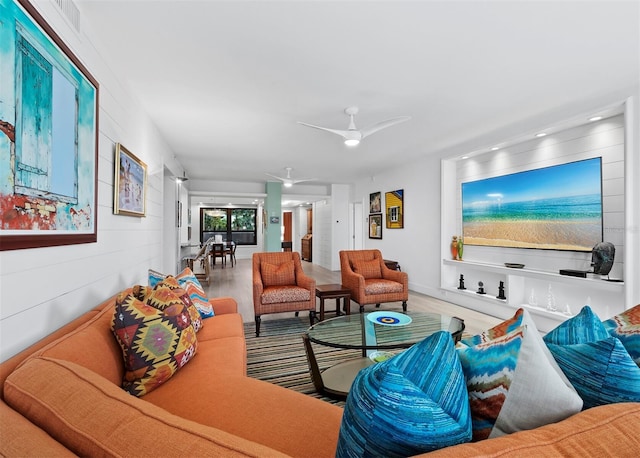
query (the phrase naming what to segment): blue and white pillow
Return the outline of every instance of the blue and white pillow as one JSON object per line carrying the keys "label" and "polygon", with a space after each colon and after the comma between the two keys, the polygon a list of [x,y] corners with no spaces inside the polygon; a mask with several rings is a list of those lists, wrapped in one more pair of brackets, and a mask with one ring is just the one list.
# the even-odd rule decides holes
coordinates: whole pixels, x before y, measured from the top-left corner
{"label": "blue and white pillow", "polygon": [[564,322],[545,336],[544,340],[560,367],[583,399],[585,409],[600,405],[619,402],[640,402],[640,370],[618,338],[610,335],[599,319],[588,306],[585,306],[578,315]]}
{"label": "blue and white pillow", "polygon": [[469,441],[471,437],[471,420],[466,386],[461,366],[450,333],[443,331],[434,334],[395,357],[362,370],[356,378],[349,393],[344,410],[336,456],[343,457],[382,456],[389,457],[414,455]]}
{"label": "blue and white pillow", "polygon": [[[560,421],[582,410],[583,402],[560,369],[547,348],[526,310],[519,310],[516,314],[524,324],[504,335],[500,335],[471,346],[459,343],[458,351],[466,380],[472,417],[473,440],[477,441],[533,428]],[[502,328],[506,330],[512,320],[507,320]]]}

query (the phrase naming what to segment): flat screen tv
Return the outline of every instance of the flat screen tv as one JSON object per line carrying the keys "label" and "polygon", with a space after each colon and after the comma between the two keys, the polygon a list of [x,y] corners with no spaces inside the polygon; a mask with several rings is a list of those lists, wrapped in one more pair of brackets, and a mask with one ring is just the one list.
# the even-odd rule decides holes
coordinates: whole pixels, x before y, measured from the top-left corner
{"label": "flat screen tv", "polygon": [[589,159],[470,182],[462,183],[462,225],[465,245],[472,245],[590,252],[597,243],[602,241],[603,227],[602,200],[602,172],[601,157]]}

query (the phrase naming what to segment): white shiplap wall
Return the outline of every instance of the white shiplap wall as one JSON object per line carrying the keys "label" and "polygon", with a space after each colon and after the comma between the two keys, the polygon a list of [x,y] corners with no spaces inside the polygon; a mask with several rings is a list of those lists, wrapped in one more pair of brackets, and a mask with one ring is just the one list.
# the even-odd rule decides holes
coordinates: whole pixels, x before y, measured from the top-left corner
{"label": "white shiplap wall", "polygon": [[[602,157],[604,240],[614,243],[616,250],[615,262],[610,274],[611,278],[624,278],[625,228],[625,132],[623,115],[565,130],[546,137],[517,144],[495,152],[486,153],[443,165],[443,174],[455,184],[455,190],[451,189],[453,195],[443,200],[443,205],[455,207],[455,211],[443,207],[443,222],[447,217],[453,220],[448,224],[443,224],[443,247],[453,234],[461,234],[461,183],[595,157]],[[563,311],[567,308],[575,315],[583,305],[589,305],[603,319],[625,310],[624,285],[598,281],[578,281],[562,276],[548,277],[524,274],[512,269],[501,272],[462,264],[443,265],[441,283],[443,288],[454,288],[447,295],[470,307],[503,317],[509,316],[514,312],[510,307],[535,302],[544,309],[551,295],[555,299],[558,310]],[[589,270],[592,253],[471,246],[465,246],[463,258],[467,261],[501,266],[506,262],[522,263],[530,270],[556,273],[561,269]],[[474,292],[478,281],[484,281],[489,296],[497,295],[497,285],[500,280],[506,280],[509,306],[502,306],[497,302],[475,296],[455,293],[459,274],[464,274],[467,288]],[[534,309],[541,321],[537,323],[540,329],[547,331],[567,317],[560,314],[552,314]]]}
{"label": "white shiplap wall", "polygon": [[[615,264],[610,274],[612,278],[623,278],[624,246],[624,132],[623,117],[620,115],[615,117],[571,129],[542,138],[523,143],[495,152],[489,153],[458,162],[457,171],[457,199],[456,226],[461,234],[461,210],[460,183],[491,177],[503,175],[596,157],[602,157],[602,171],[604,240],[614,243],[616,250]],[[591,253],[583,253],[559,251],[466,246],[464,252],[464,259],[491,263],[520,262],[535,270],[557,271],[561,268],[588,270],[591,259]]]}
{"label": "white shiplap wall", "polygon": [[[123,289],[135,283],[146,283],[147,268],[162,269],[163,250],[173,248],[162,245],[163,195],[164,166],[176,167],[171,151],[140,106],[117,77],[119,70],[102,57],[100,44],[92,39],[90,25],[84,23],[79,34],[70,24],[54,2],[38,1],[34,5],[100,83],[98,191],[97,225],[98,243],[0,252],[0,360],[3,361]],[[114,154],[116,142],[122,143],[148,165],[148,182],[145,218],[113,215]]]}

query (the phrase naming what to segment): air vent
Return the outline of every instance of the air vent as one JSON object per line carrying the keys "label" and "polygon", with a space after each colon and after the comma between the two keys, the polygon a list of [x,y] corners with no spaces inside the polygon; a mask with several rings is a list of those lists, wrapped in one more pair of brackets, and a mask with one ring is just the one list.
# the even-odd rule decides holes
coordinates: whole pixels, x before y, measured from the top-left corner
{"label": "air vent", "polygon": [[55,2],[77,32],[80,32],[80,13],[75,3],[71,0],[55,0]]}

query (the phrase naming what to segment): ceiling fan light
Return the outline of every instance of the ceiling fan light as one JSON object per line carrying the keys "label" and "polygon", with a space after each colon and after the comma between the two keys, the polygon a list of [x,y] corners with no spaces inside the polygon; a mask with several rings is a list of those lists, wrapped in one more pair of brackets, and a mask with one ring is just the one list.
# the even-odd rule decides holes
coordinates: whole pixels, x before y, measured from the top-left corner
{"label": "ceiling fan light", "polygon": [[293,183],[288,181],[285,181],[283,184],[285,185],[283,186],[289,188],[293,186]]}
{"label": "ceiling fan light", "polygon": [[361,142],[357,139],[346,139],[344,143],[348,146],[356,146]]}

